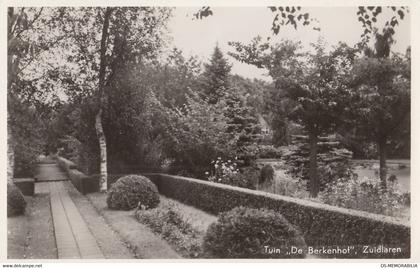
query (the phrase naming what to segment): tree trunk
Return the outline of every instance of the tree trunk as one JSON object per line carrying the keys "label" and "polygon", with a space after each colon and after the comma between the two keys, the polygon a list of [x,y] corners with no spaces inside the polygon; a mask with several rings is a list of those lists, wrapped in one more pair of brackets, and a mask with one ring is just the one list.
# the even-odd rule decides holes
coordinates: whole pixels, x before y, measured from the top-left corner
{"label": "tree trunk", "polygon": [[386,138],[382,138],[378,141],[379,161],[379,173],[382,187],[385,188],[387,187],[387,174],[386,155]]}
{"label": "tree trunk", "polygon": [[8,183],[12,183],[13,182],[14,172],[14,153],[13,140],[10,122],[9,117],[10,117],[9,112],[7,118],[8,116],[7,135],[7,181]]}
{"label": "tree trunk", "polygon": [[107,151],[106,138],[103,130],[102,121],[102,109],[100,109],[95,118],[95,126],[100,148],[100,184],[99,184],[101,193],[102,192],[107,191],[107,174],[108,176],[107,169]]}
{"label": "tree trunk", "polygon": [[105,82],[106,62],[106,54],[107,46],[108,32],[110,17],[112,12],[112,8],[107,7],[104,15],[104,20],[101,39],[100,58],[99,80],[98,99],[98,103],[99,109],[96,115],[95,120],[95,125],[96,133],[98,138],[100,149],[100,191],[103,192],[107,191],[107,150],[106,139],[105,134],[103,129],[102,118],[103,107],[106,102]]}
{"label": "tree trunk", "polygon": [[[11,84],[13,79],[12,79],[15,74],[13,71],[13,55],[10,51],[10,43],[9,43],[8,56],[8,62],[7,85],[7,99],[8,103],[7,108],[7,183],[13,182],[14,172],[14,153],[13,136],[11,128],[11,121],[9,107],[11,101],[12,103],[11,94],[11,88],[12,88]],[[12,18],[14,14],[14,8],[9,6],[8,11],[8,43],[12,37]]]}
{"label": "tree trunk", "polygon": [[309,145],[310,149],[309,160],[309,167],[310,189],[310,196],[313,197],[317,197],[318,193],[319,193],[320,185],[318,174],[317,159],[317,145],[318,139],[317,135],[313,133],[309,133]]}

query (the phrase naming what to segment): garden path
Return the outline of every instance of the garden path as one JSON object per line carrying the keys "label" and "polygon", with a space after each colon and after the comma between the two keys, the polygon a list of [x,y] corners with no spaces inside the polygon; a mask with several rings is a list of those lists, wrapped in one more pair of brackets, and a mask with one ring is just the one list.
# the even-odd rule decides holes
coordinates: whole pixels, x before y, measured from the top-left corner
{"label": "garden path", "polygon": [[58,163],[47,161],[43,161],[37,166],[36,170],[36,174],[35,177],[37,182],[52,181],[61,181],[68,180],[68,178],[66,174],[60,168],[57,164]]}
{"label": "garden path", "polygon": [[[169,246],[166,242],[155,235],[145,227],[137,238],[141,244],[136,246],[138,250],[133,250],[130,243],[126,239],[113,229],[92,204],[87,197],[79,193],[69,180],[66,174],[60,170],[59,166],[52,161],[41,161],[37,169],[37,182],[35,186],[35,195],[40,194],[48,194],[50,199],[51,214],[57,251],[57,255],[59,259],[107,259],[158,258],[175,258],[179,257]],[[169,252],[162,252],[156,249],[156,245],[160,248],[167,248]],[[141,229],[141,225],[136,221],[135,229]]]}

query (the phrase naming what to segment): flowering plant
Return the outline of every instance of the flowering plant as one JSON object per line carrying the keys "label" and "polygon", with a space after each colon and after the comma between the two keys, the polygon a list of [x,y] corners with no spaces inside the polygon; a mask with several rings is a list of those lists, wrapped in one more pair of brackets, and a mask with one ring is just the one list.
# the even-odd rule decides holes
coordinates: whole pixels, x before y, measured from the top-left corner
{"label": "flowering plant", "polygon": [[212,166],[212,170],[210,172],[206,171],[206,175],[209,181],[230,184],[235,176],[239,173],[239,170],[236,162],[237,158],[236,157],[234,161],[229,159],[224,161],[221,157],[219,157],[215,160],[211,161]]}

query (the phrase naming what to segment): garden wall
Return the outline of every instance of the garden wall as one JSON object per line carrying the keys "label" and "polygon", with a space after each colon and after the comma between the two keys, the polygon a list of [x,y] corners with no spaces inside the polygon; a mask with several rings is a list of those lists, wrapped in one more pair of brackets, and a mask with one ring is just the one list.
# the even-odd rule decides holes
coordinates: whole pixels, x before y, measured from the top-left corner
{"label": "garden wall", "polygon": [[[226,211],[238,206],[245,206],[259,208],[268,208],[281,212],[291,223],[300,228],[308,245],[319,248],[323,246],[331,248],[349,246],[354,246],[359,254],[340,254],[336,255],[332,254],[323,255],[323,257],[354,258],[410,258],[410,225],[398,222],[393,218],[354,210],[346,209],[309,201],[231,186],[188,178],[163,174],[144,174],[156,184],[160,193],[166,196],[216,215],[220,212]],[[392,253],[384,253],[384,247],[400,248],[400,252]],[[366,245],[371,249],[375,249],[374,253],[360,254]]]}

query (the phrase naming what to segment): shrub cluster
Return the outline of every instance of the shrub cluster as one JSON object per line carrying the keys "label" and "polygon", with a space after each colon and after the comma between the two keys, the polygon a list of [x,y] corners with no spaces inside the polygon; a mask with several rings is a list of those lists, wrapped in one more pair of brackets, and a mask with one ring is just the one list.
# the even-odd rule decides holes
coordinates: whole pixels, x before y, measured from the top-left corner
{"label": "shrub cluster", "polygon": [[169,242],[182,256],[189,258],[195,258],[200,257],[202,252],[201,245],[202,237],[199,232],[192,227],[190,223],[181,216],[175,207],[164,208],[158,207],[156,208],[147,210],[141,209],[136,211],[136,217],[140,223],[147,225],[150,228],[156,233],[162,236],[162,238]]}
{"label": "shrub cluster", "polygon": [[136,175],[128,175],[119,179],[113,184],[111,188],[108,192],[107,201],[108,208],[113,209],[124,210],[128,210],[133,209],[137,207],[142,207],[147,209],[151,208],[155,208],[159,203],[159,194],[156,186],[147,178],[142,176]]}
{"label": "shrub cluster", "polygon": [[12,183],[7,182],[7,215],[8,217],[20,215],[24,214],[26,206],[26,202],[21,192],[17,186]]}
{"label": "shrub cluster", "polygon": [[360,210],[390,216],[399,216],[399,214],[406,205],[407,195],[402,194],[391,184],[385,189],[381,187],[379,180],[374,180],[366,178],[359,178],[355,177],[351,179],[341,179],[336,182],[330,183],[323,192],[320,193],[319,197],[324,203],[336,206]]}
{"label": "shrub cluster", "polygon": [[251,166],[243,167],[239,168],[239,163],[238,165],[237,159],[233,160],[223,160],[219,157],[218,159],[211,162],[212,168],[210,172],[206,172],[207,180],[214,182],[226,184],[241,187],[251,189],[255,189],[255,187],[258,182],[258,173],[257,169]]}
{"label": "shrub cluster", "polygon": [[[390,258],[410,256],[410,226],[388,219],[358,212],[309,201],[265,193],[237,187],[177,176],[161,174],[150,174],[146,175],[156,181],[159,188],[159,192],[164,195],[216,215],[221,212],[225,212],[238,206],[272,209],[279,212],[291,223],[299,228],[303,232],[306,243],[311,246],[334,245],[365,245],[384,244],[397,246],[402,248],[402,253],[397,253],[393,255],[387,255],[379,253],[366,256],[357,255],[358,258],[369,257],[383,257]],[[339,255],[340,258],[356,256],[347,256]],[[334,257],[332,254],[325,257]]]}
{"label": "shrub cluster", "polygon": [[[203,247],[206,254],[213,258],[295,258],[304,257],[304,254],[296,255],[286,255],[292,245],[302,249],[306,249],[306,244],[300,232],[293,226],[279,213],[272,210],[237,207],[230,211],[220,214],[217,222],[210,225],[204,239]],[[266,247],[280,249],[280,253],[269,254]]]}

